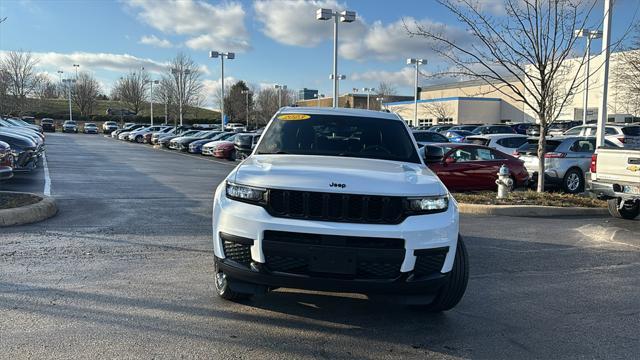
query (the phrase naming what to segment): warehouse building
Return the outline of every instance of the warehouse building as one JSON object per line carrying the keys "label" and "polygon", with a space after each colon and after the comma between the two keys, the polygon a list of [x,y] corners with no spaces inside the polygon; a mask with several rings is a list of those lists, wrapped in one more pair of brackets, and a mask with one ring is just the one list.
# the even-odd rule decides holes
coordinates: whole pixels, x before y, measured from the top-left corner
{"label": "warehouse building", "polygon": [[[515,101],[511,96],[509,87],[502,87],[506,94],[497,90],[492,86],[481,80],[473,80],[428,86],[420,88],[417,110],[417,122],[414,118],[414,101],[390,101],[383,104],[387,109],[402,116],[411,126],[429,126],[439,124],[463,124],[521,122],[536,122],[536,115],[521,102]],[[629,84],[625,84],[624,77],[615,76],[631,59],[640,59],[639,49],[626,52],[611,53],[609,85],[608,90],[608,118],[610,122],[629,122],[636,121],[640,115],[640,94],[631,94]],[[604,59],[604,55],[594,55],[590,59],[591,74],[589,78],[589,95],[587,111],[587,121],[593,121],[597,119],[600,103],[602,99],[602,76],[600,72]],[[577,89],[562,110],[558,120],[582,120],[584,103],[583,99],[584,88]],[[565,76],[567,88],[576,75],[581,58],[568,61],[569,74]],[[507,80],[520,91],[524,92],[524,86],[513,77]],[[579,73],[577,82],[582,83],[583,75]]]}

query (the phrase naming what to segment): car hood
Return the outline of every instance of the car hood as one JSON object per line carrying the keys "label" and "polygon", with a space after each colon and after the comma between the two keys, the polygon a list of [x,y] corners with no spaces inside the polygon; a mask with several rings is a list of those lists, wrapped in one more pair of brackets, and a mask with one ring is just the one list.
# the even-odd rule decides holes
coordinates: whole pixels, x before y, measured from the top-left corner
{"label": "car hood", "polygon": [[255,155],[245,159],[228,178],[237,183],[261,187],[322,192],[329,192],[359,194],[368,194],[396,196],[422,196],[447,194],[447,190],[434,173],[424,166],[419,164],[370,159],[324,156],[278,155]]}
{"label": "car hood", "polygon": [[208,139],[205,139],[201,140],[194,141],[189,145],[198,146],[203,145],[211,141]]}
{"label": "car hood", "polygon": [[179,137],[174,139],[173,138],[172,142],[179,142],[181,143],[195,141],[200,139],[202,138],[192,137]]}
{"label": "car hood", "polygon": [[208,147],[212,148],[220,144],[225,143],[225,142],[229,143],[231,143],[225,140],[217,140],[215,141],[210,141],[204,144],[204,147]]}

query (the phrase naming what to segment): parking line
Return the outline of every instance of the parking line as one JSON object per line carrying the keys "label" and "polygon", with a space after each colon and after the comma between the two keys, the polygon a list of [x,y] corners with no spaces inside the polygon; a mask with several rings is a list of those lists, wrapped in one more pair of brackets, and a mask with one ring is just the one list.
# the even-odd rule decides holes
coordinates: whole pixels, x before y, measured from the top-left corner
{"label": "parking line", "polygon": [[50,196],[51,194],[51,180],[50,178],[48,166],[45,153],[43,153],[43,159],[44,177],[45,179],[44,188],[43,192],[45,196]]}

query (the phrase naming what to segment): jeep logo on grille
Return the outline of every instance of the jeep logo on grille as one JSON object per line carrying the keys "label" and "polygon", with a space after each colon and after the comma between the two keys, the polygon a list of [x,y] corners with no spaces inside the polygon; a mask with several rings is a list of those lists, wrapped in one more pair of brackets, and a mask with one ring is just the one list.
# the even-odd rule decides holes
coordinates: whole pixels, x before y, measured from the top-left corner
{"label": "jeep logo on grille", "polygon": [[331,187],[346,188],[346,184],[342,183],[339,183],[331,182],[329,186]]}

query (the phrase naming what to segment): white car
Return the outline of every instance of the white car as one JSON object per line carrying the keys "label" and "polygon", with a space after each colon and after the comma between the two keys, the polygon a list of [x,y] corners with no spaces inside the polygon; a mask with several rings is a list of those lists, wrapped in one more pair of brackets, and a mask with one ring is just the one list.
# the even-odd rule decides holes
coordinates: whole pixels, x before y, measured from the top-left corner
{"label": "white car", "polygon": [[488,134],[486,135],[479,135],[467,136],[464,142],[485,146],[493,148],[506,154],[510,155],[527,141],[528,136],[519,134]]}
{"label": "white car", "polygon": [[143,127],[139,129],[137,129],[129,133],[127,137],[127,140],[142,143],[144,139],[144,135],[148,133],[153,132],[160,131],[167,128],[171,128],[168,126],[150,126],[146,127]]}
{"label": "white car", "polygon": [[396,114],[356,109],[333,109],[286,107],[279,110],[270,121],[253,153],[236,167],[216,189],[213,206],[213,245],[215,256],[215,290],[224,299],[237,300],[278,287],[359,293],[398,300],[406,304],[423,304],[428,311],[444,311],[452,308],[462,299],[469,278],[467,254],[459,232],[459,219],[457,203],[436,175],[425,166],[407,125]]}
{"label": "white car", "polygon": [[[619,125],[611,125],[607,124],[605,127],[605,139],[619,147],[640,148],[640,126],[635,124]],[[597,129],[596,125],[584,125],[574,127],[566,131],[563,135],[568,136],[596,136]]]}

